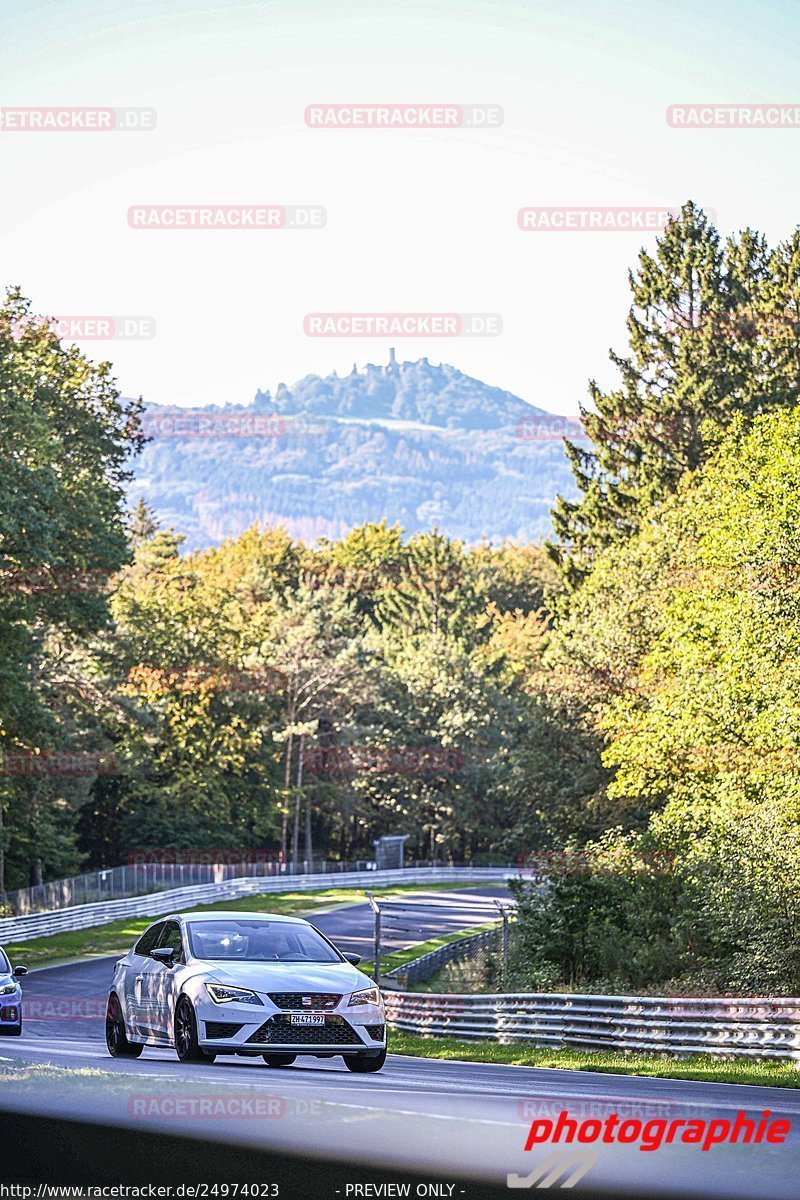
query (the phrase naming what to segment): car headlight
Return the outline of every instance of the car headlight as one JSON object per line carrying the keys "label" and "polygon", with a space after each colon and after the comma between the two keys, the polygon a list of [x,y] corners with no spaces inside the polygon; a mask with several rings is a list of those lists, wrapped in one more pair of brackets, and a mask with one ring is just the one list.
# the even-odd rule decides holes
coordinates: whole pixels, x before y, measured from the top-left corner
{"label": "car headlight", "polygon": [[17,990],[17,984],[15,983],[6,984],[0,985],[0,995],[7,995],[15,993]]}
{"label": "car headlight", "polygon": [[356,1006],[372,1004],[373,1005],[380,1005],[381,1001],[379,988],[373,987],[353,993],[350,998],[347,1006]]}
{"label": "car headlight", "polygon": [[232,1002],[263,1006],[263,1002],[257,994],[251,990],[225,986],[218,984],[206,983],[206,989],[216,1003],[222,1004]]}

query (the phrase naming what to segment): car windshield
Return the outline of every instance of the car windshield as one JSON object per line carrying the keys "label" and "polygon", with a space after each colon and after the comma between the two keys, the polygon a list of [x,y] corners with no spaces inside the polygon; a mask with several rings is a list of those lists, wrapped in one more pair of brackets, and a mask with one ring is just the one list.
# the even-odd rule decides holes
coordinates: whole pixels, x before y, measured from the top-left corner
{"label": "car windshield", "polygon": [[0,948],[0,975],[9,974],[11,973],[11,968],[10,963],[2,948]]}
{"label": "car windshield", "polygon": [[326,963],[341,962],[341,958],[335,950],[322,936],[309,926],[255,919],[222,919],[189,923],[188,930],[192,956],[201,959],[259,962],[303,962]]}

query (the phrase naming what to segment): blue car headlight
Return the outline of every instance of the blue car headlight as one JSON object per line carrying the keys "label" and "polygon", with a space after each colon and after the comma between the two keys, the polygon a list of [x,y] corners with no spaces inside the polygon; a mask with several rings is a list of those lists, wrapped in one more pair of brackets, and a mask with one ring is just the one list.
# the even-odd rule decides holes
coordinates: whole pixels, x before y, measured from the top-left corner
{"label": "blue car headlight", "polygon": [[18,985],[14,982],[10,982],[12,983],[0,984],[0,996],[5,996],[17,993]]}

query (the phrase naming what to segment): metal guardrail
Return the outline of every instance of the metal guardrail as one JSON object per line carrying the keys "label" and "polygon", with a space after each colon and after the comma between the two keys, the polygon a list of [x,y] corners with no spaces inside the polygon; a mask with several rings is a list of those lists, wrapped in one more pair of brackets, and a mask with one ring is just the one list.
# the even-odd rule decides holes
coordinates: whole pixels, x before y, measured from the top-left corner
{"label": "metal guardrail", "polygon": [[465,938],[457,939],[429,952],[410,962],[386,972],[383,981],[390,981],[401,987],[409,987],[432,978],[450,963],[471,960],[484,949],[491,948],[498,940],[501,928],[497,927]]}
{"label": "metal guardrail", "polygon": [[[283,864],[266,858],[255,850],[251,856],[244,850],[236,861],[232,852],[227,852],[224,859],[217,860],[199,851],[197,861],[189,861],[190,851],[155,851],[152,862],[145,858],[128,864],[99,870],[6,893],[6,904],[12,916],[19,916],[140,895],[148,895],[160,890],[253,877],[275,878],[290,875],[342,872],[367,869],[367,860],[337,863],[324,860]],[[177,861],[159,860],[159,855],[167,856],[176,855]]]}
{"label": "metal guardrail", "polygon": [[386,992],[387,1019],[393,1027],[414,1034],[490,1040],[505,1044],[526,1040],[542,1046],[688,1055],[702,1053],[728,1057],[789,1059],[800,1062],[800,998],[674,998],[527,993],[494,995],[468,995]]}
{"label": "metal guardrail", "polygon": [[94,927],[132,916],[158,916],[203,904],[255,894],[313,889],[337,886],[378,885],[423,882],[493,882],[516,876],[518,872],[511,868],[433,867],[418,867],[399,870],[338,872],[282,876],[278,878],[253,877],[175,889],[127,899],[82,905],[53,912],[0,919],[0,942],[22,942],[55,933]]}

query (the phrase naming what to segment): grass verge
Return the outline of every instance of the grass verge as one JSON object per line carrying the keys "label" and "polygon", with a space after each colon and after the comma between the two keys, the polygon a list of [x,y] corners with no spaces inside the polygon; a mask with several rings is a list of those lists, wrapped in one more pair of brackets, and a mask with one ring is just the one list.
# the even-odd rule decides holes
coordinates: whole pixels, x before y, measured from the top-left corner
{"label": "grass verge", "polygon": [[[450,943],[484,932],[494,927],[496,921],[450,933],[412,946],[406,949],[382,956],[381,961],[381,973],[384,977],[387,972],[403,966],[430,952]],[[361,964],[361,968],[371,973],[374,967],[374,963],[369,961]],[[428,988],[429,984],[423,984],[408,989],[411,991],[422,991]]]}
{"label": "grass verge", "polygon": [[544,1048],[526,1043],[503,1045],[494,1042],[422,1037],[392,1029],[388,1047],[393,1054],[461,1061],[472,1061],[598,1073],[678,1079],[729,1084],[733,1083],[792,1088],[800,1088],[800,1069],[797,1064],[774,1061],[723,1061],[708,1055],[699,1055],[691,1059],[679,1060],[657,1055],[624,1054],[620,1052],[586,1052],[577,1050]]}
{"label": "grass verge", "polygon": [[[153,920],[175,909],[159,906],[159,893],[154,893],[151,913],[145,916],[128,918],[87,929],[63,932],[19,943],[6,944],[4,948],[14,964],[20,963],[33,968],[84,957],[125,952]],[[192,911],[263,911],[283,915],[307,915],[343,904],[364,902],[365,890],[347,887],[279,893],[271,892],[194,906]],[[402,885],[391,889],[375,889],[377,898],[403,893],[452,890],[455,883]],[[480,885],[457,884],[459,891]],[[417,957],[418,950],[411,949],[409,958]]]}

